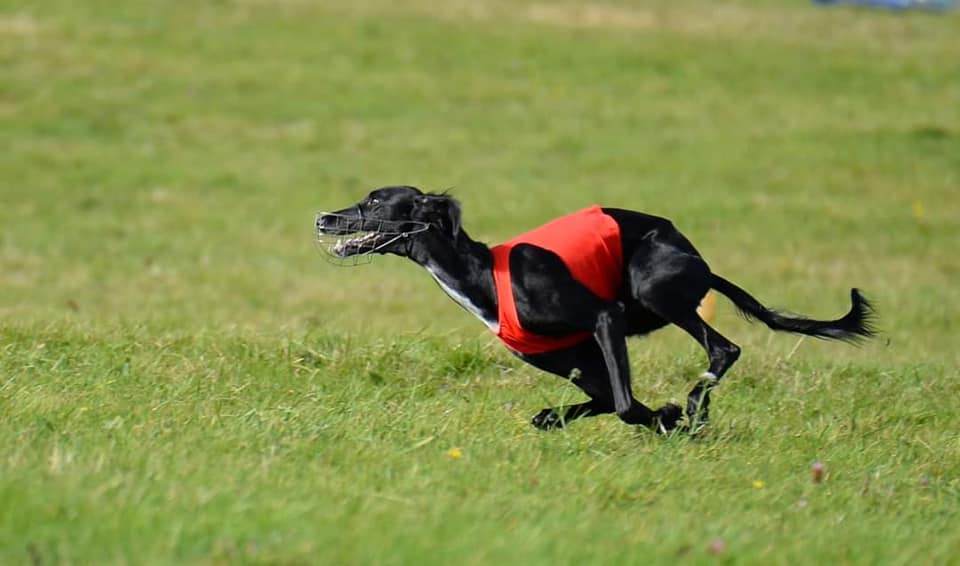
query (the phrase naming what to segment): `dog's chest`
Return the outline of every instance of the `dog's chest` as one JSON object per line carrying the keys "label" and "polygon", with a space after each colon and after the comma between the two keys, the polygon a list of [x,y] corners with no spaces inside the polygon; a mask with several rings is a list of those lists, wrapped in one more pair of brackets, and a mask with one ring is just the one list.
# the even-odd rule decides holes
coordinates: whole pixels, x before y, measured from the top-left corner
{"label": "dog's chest", "polygon": [[486,313],[471,301],[469,297],[447,284],[435,269],[429,267],[425,267],[437,283],[446,294],[465,309],[479,319],[494,333],[499,333],[499,324],[495,314],[491,315]]}

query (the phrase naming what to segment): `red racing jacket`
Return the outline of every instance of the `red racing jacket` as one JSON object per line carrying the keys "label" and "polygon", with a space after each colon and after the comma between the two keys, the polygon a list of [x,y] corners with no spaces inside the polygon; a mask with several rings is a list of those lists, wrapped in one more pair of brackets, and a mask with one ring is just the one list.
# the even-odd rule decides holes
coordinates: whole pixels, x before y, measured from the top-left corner
{"label": "red racing jacket", "polygon": [[499,329],[497,336],[511,350],[523,354],[538,354],[570,347],[593,337],[590,332],[580,332],[560,337],[547,337],[525,330],[520,323],[512,290],[509,257],[511,249],[518,244],[530,244],[552,251],[560,257],[575,279],[604,300],[613,301],[619,294],[622,278],[622,248],[619,225],[598,206],[593,206],[557,219],[491,249],[493,256],[493,271],[498,303]]}

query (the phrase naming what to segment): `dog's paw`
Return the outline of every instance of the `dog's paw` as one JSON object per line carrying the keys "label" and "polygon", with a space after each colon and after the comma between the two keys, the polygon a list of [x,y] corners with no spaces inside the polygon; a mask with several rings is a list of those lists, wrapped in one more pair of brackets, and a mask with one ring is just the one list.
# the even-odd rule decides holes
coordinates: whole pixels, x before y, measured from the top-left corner
{"label": "dog's paw", "polygon": [[677,428],[684,415],[683,409],[678,405],[671,403],[667,403],[655,412],[654,421],[654,429],[658,434],[665,435],[669,434]]}
{"label": "dog's paw", "polygon": [[552,408],[546,408],[541,411],[531,419],[531,424],[535,427],[541,430],[549,430],[563,428],[564,425],[563,420],[559,414]]}

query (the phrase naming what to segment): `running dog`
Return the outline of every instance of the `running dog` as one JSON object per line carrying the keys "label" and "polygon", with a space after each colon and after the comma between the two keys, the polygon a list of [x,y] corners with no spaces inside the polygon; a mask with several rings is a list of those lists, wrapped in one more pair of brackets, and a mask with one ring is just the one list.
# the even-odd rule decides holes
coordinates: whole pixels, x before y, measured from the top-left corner
{"label": "running dog", "polygon": [[[710,392],[739,357],[741,349],[706,323],[696,312],[701,300],[711,288],[728,297],[746,318],[762,322],[772,329],[855,343],[874,335],[874,310],[858,289],[851,289],[852,308],[840,319],[825,321],[786,315],[767,308],[743,289],[712,272],[697,250],[667,219],[634,211],[594,206],[563,217],[493,248],[470,238],[462,227],[460,204],[449,195],[429,193],[407,186],[378,188],[357,204],[336,212],[319,214],[315,222],[319,241],[330,243],[328,251],[339,259],[382,253],[407,257],[427,270],[449,297],[478,318],[519,358],[538,368],[570,380],[591,399],[581,404],[546,408],[533,417],[532,424],[539,429],[557,428],[583,417],[614,413],[625,423],[644,426],[663,434],[678,428],[697,431],[709,420]],[[633,398],[625,338],[649,333],[670,324],[677,325],[704,348],[710,365],[688,395],[686,409],[670,403],[654,410]]]}

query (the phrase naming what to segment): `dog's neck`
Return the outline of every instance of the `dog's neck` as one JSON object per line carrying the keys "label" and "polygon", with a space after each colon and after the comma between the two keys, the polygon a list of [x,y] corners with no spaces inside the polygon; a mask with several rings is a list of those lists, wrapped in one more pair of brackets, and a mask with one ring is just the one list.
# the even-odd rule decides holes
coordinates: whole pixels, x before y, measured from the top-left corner
{"label": "dog's neck", "polygon": [[496,291],[493,275],[493,259],[491,251],[485,244],[472,240],[462,229],[456,238],[449,238],[432,231],[412,242],[407,255],[411,259],[425,268],[448,295],[465,309],[479,318],[494,334],[499,331]]}

